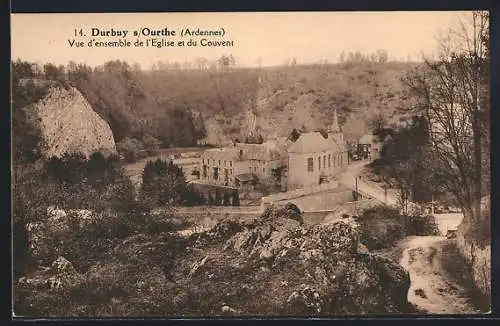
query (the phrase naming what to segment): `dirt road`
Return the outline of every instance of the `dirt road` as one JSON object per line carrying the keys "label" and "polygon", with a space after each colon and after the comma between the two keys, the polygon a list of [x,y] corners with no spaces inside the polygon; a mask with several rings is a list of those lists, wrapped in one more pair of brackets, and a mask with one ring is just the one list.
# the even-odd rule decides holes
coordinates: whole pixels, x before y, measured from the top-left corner
{"label": "dirt road", "polygon": [[375,199],[388,205],[395,206],[397,205],[397,199],[391,193],[387,193],[387,196],[382,188],[369,184],[359,177],[365,167],[370,162],[364,161],[360,161],[349,164],[347,170],[340,175],[340,179],[343,184],[350,188],[355,189],[357,183],[357,188],[361,193],[365,193],[369,195]]}
{"label": "dirt road", "polygon": [[482,313],[472,301],[472,295],[462,259],[456,249],[455,240],[439,236],[410,236],[401,241],[398,245],[398,250],[403,253],[400,263],[410,273],[411,285],[408,294],[408,300],[419,309],[431,314],[465,314]]}

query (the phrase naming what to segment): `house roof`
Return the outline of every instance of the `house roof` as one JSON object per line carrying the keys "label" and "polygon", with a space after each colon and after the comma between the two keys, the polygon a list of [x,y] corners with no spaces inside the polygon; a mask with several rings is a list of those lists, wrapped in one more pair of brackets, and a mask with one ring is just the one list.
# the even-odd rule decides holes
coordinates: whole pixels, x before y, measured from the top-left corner
{"label": "house roof", "polygon": [[204,154],[203,155],[204,158],[215,159],[221,159],[236,160],[239,158],[238,155],[238,151],[236,148],[232,147],[227,147],[225,148],[219,148],[209,149],[205,150]]}
{"label": "house roof", "polygon": [[370,134],[365,134],[359,139],[358,143],[361,144],[372,144],[375,140],[375,139],[374,135]]}
{"label": "house roof", "polygon": [[301,134],[299,138],[294,143],[289,146],[288,151],[290,153],[308,153],[317,152],[325,150],[332,150],[335,152],[342,152],[346,150],[343,148],[342,144],[337,144],[339,143],[333,139],[336,137],[329,137],[325,139],[320,132],[310,132]]}
{"label": "house roof", "polygon": [[286,153],[284,146],[280,145],[278,141],[268,141],[261,144],[255,144],[237,143],[235,147],[236,147],[238,155],[242,150],[242,159],[247,160],[260,160],[267,161],[278,160]]}

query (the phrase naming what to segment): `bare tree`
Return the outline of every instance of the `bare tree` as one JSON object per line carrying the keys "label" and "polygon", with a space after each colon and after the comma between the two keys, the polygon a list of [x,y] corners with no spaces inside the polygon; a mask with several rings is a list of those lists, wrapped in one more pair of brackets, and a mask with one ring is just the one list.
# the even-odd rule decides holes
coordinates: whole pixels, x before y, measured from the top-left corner
{"label": "bare tree", "polygon": [[450,30],[440,41],[440,51],[436,60],[425,60],[425,68],[411,75],[406,81],[419,101],[418,108],[424,111],[431,127],[431,137],[435,154],[440,164],[438,171],[444,186],[454,195],[461,206],[467,221],[476,221],[481,219],[481,197],[489,191],[489,185],[482,186],[489,177],[489,163],[485,156],[489,156],[489,149],[484,143],[488,144],[489,132],[489,104],[488,100],[489,76],[489,57],[488,12],[473,12],[469,18],[469,22],[461,20],[458,28]]}
{"label": "bare tree", "polygon": [[342,51],[340,55],[340,62],[342,63],[344,62],[346,58],[346,54],[345,51]]}
{"label": "bare tree", "polygon": [[378,59],[378,62],[382,63],[386,63],[388,60],[388,55],[387,51],[383,49],[379,49],[378,51],[377,49],[376,55]]}

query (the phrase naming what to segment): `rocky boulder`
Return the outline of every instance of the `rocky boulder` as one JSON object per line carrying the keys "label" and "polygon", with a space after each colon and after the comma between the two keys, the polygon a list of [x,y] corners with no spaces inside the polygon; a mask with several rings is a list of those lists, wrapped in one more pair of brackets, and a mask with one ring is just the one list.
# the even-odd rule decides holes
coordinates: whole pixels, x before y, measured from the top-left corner
{"label": "rocky boulder", "polygon": [[309,227],[294,219],[282,214],[284,210],[266,212],[261,219],[247,225],[241,225],[243,229],[220,243],[220,248],[214,243],[199,254],[186,257],[184,274],[189,275],[189,281],[184,289],[183,300],[175,300],[177,311],[191,314],[220,315],[222,306],[232,307],[225,310],[224,315],[232,311],[237,315],[330,315],[337,314],[406,312],[409,308],[407,297],[410,282],[408,273],[396,263],[371,253],[359,243],[360,233],[359,227],[353,219],[344,219],[334,223]]}
{"label": "rocky boulder", "polygon": [[48,89],[47,94],[40,100],[31,104],[24,108],[31,123],[38,125],[40,128],[44,145],[42,151],[46,157],[58,156],[59,157],[65,153],[81,153],[88,157],[94,152],[99,151],[106,153],[116,153],[116,147],[111,129],[107,122],[100,117],[92,108],[88,102],[80,92],[75,88],[67,86],[57,85],[51,85]]}
{"label": "rocky boulder", "polygon": [[36,289],[57,289],[65,287],[70,287],[79,280],[80,275],[73,266],[66,258],[61,256],[56,259],[52,264],[51,267],[41,267],[29,276],[21,277],[18,281],[20,286]]}

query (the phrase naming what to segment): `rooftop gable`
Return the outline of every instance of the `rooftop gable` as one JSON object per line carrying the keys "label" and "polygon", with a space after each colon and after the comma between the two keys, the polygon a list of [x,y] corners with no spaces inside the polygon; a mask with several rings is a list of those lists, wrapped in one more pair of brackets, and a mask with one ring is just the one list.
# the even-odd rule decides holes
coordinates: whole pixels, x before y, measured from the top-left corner
{"label": "rooftop gable", "polygon": [[290,153],[308,153],[321,151],[330,149],[334,149],[337,147],[333,141],[329,138],[325,139],[320,132],[308,132],[300,135],[298,139],[294,143],[289,146],[288,151]]}

